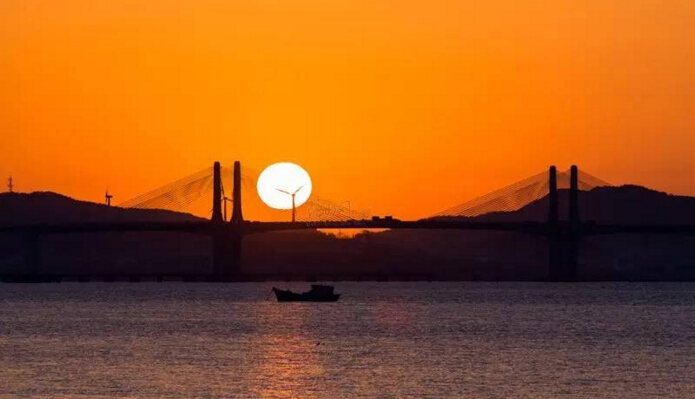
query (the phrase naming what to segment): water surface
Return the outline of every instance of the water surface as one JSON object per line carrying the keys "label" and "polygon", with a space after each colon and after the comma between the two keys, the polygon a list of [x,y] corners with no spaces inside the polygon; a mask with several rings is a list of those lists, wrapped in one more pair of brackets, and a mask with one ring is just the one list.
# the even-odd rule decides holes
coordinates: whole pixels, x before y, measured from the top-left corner
{"label": "water surface", "polygon": [[[630,284],[610,283],[570,284],[524,283],[336,283],[336,290],[345,294],[337,304],[275,303],[270,290],[272,283],[247,284],[123,283],[66,283],[30,285],[0,284],[0,398],[455,398],[695,398],[695,284],[663,283]],[[280,287],[304,290],[305,284],[274,283]]]}

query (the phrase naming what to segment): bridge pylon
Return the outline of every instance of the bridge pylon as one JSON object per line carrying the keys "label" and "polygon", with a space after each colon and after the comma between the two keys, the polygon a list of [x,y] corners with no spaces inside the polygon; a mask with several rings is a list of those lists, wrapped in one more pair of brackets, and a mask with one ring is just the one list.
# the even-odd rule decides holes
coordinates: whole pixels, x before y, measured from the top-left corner
{"label": "bridge pylon", "polygon": [[578,169],[576,165],[572,165],[570,173],[569,211],[569,230],[567,240],[566,265],[566,280],[573,281],[577,280],[578,264],[578,252],[579,242],[581,238],[581,222],[579,214],[579,204]]}
{"label": "bridge pylon", "polygon": [[559,205],[557,185],[557,170],[554,165],[549,168],[549,176],[548,185],[549,189],[548,198],[549,207],[548,212],[547,229],[548,250],[549,278],[553,281],[557,281],[561,279],[562,259],[562,252],[560,244],[559,229]]}
{"label": "bridge pylon", "polygon": [[560,222],[558,215],[559,204],[557,186],[557,172],[555,167],[551,166],[549,172],[549,209],[547,225],[547,233],[549,253],[549,276],[552,281],[576,281],[578,268],[578,247],[581,234],[580,230],[579,205],[578,168],[574,164],[570,170],[570,182],[568,214],[567,221]]}
{"label": "bridge pylon", "polygon": [[552,225],[557,225],[559,218],[559,205],[558,201],[557,178],[557,170],[555,166],[550,166],[549,171],[549,184],[548,182],[549,192],[548,196],[549,200],[549,206],[548,223]]}
{"label": "bridge pylon", "polygon": [[242,212],[241,185],[241,165],[239,161],[234,161],[233,180],[233,209],[231,221],[232,224],[237,225],[242,224],[244,220]]}
{"label": "bridge pylon", "polygon": [[213,168],[213,203],[211,221],[216,223],[220,223],[223,221],[222,210],[222,188],[221,171],[221,167],[219,162],[215,162]]}
{"label": "bridge pylon", "polygon": [[576,165],[572,165],[570,171],[570,185],[569,208],[569,217],[568,219],[573,229],[576,229],[579,225],[580,221],[578,200],[579,192],[578,184],[579,180],[578,175],[578,169]]}
{"label": "bridge pylon", "polygon": [[[239,281],[241,272],[241,265],[242,243],[244,234],[241,193],[241,166],[239,161],[235,161],[233,172],[233,193],[232,197],[233,206],[230,224],[223,224],[214,228],[212,236],[213,254],[213,275],[214,281],[222,282]],[[222,198],[220,193],[219,201],[215,203],[220,203]],[[216,164],[216,176],[219,171]],[[217,220],[213,214],[213,221]]]}

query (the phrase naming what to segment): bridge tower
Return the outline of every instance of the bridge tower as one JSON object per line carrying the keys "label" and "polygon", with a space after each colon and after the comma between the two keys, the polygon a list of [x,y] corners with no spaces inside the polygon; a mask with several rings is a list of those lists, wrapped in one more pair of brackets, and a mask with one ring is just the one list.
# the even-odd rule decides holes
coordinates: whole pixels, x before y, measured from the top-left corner
{"label": "bridge tower", "polygon": [[558,215],[559,206],[557,184],[557,172],[555,167],[551,167],[549,173],[549,204],[548,229],[547,233],[549,252],[549,273],[551,281],[575,281],[577,277],[578,263],[578,246],[581,234],[580,229],[579,206],[578,199],[579,195],[578,172],[577,166],[573,165],[570,170],[570,189],[568,195],[569,203],[567,221],[560,222]]}
{"label": "bridge tower", "polygon": [[213,168],[213,203],[211,221],[214,222],[219,223],[223,221],[222,212],[222,188],[221,171],[221,167],[219,162],[215,162]]}
{"label": "bridge tower", "polygon": [[576,165],[572,165],[570,173],[569,211],[568,219],[569,221],[569,230],[566,239],[567,243],[565,271],[565,280],[574,282],[577,278],[578,264],[578,249],[580,237],[580,231],[581,223],[579,213],[579,204],[578,169]]}
{"label": "bridge tower", "polygon": [[549,169],[549,208],[548,223],[556,226],[558,222],[559,216],[558,192],[557,189],[557,170],[555,166],[551,166]]}
{"label": "bridge tower", "polygon": [[549,167],[549,189],[548,198],[549,208],[547,226],[548,224],[548,230],[547,234],[548,246],[549,275],[551,280],[556,281],[561,279],[562,261],[562,251],[560,243],[559,230],[559,206],[557,184],[557,170],[555,166]]}
{"label": "bridge tower", "polygon": [[241,166],[239,161],[234,161],[233,182],[233,211],[231,221],[232,224],[237,225],[242,224],[244,220],[242,212],[241,185]]}
{"label": "bridge tower", "polygon": [[[233,205],[232,216],[230,224],[220,224],[213,234],[213,277],[214,281],[223,282],[238,281],[240,274],[242,243],[244,234],[243,229],[243,220],[241,196],[241,166],[239,161],[234,162],[233,181]],[[213,212],[213,221],[217,220],[222,221],[221,206],[217,212]],[[220,204],[222,199],[221,192],[215,188],[216,204]],[[218,182],[219,168],[219,164],[216,162],[215,177],[215,182]],[[219,214],[219,219],[214,216]]]}
{"label": "bridge tower", "polygon": [[578,169],[576,165],[572,165],[570,173],[570,185],[569,208],[569,220],[572,227],[575,228],[579,225],[580,219],[579,215],[578,192],[579,191],[578,184]]}

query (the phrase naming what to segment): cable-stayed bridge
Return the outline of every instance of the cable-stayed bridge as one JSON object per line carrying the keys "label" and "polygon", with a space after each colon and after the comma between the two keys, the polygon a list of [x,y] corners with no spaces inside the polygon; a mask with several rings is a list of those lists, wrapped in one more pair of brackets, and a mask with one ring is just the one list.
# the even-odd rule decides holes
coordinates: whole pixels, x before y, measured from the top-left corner
{"label": "cable-stayed bridge", "polygon": [[[471,200],[449,208],[432,216],[435,217],[473,217],[496,212],[509,212],[517,210],[548,195],[550,191],[550,181],[547,170],[535,175]],[[578,189],[582,191],[588,191],[596,187],[605,186],[610,186],[610,184],[583,171],[578,176]],[[571,188],[571,169],[556,173],[556,185],[558,190]]]}
{"label": "cable-stayed bridge", "polygon": [[[277,231],[312,229],[428,229],[504,231],[545,236],[548,241],[549,279],[559,281],[570,281],[576,278],[578,259],[577,253],[579,240],[586,236],[604,234],[625,234],[638,233],[695,235],[695,226],[681,225],[602,225],[589,221],[581,221],[579,215],[579,192],[608,184],[572,166],[569,170],[560,172],[553,166],[548,170],[486,195],[450,208],[424,219],[404,221],[388,217],[374,217],[329,200],[311,200],[296,222],[255,222],[246,220],[242,210],[242,191],[255,188],[257,173],[250,171],[243,173],[240,162],[235,162],[233,169],[222,168],[217,161],[212,168],[207,168],[120,204],[127,208],[185,210],[197,201],[206,200],[210,205],[210,221],[188,222],[93,223],[80,223],[49,225],[0,226],[0,232],[24,233],[27,238],[26,275],[41,275],[40,239],[41,235],[104,232],[133,232],[156,231],[197,233],[211,236],[213,245],[213,273],[209,278],[214,281],[235,281],[243,278],[240,273],[242,242],[245,235]],[[514,211],[546,197],[548,201],[547,219],[543,221],[522,221],[506,222],[481,220],[473,217],[492,213]],[[569,192],[569,205],[566,217],[561,217],[559,210],[558,192],[565,189]],[[227,217],[227,204],[231,202],[231,215]],[[224,185],[225,175],[230,182]]]}
{"label": "cable-stayed bridge", "polygon": [[[191,212],[194,208],[203,206],[203,216],[210,218],[213,212],[213,199],[215,176],[215,165],[198,171],[182,178],[121,203],[117,206],[124,208],[147,209],[162,209],[180,212]],[[307,202],[297,209],[297,220],[306,222],[311,221],[330,221],[334,222],[369,219],[370,215],[368,211],[351,208],[346,200],[341,202],[328,199],[315,191]],[[233,170],[223,166],[219,167],[222,210],[222,220],[228,221],[228,208],[233,205],[232,195],[233,177]],[[243,193],[255,193],[257,179],[260,174],[257,170],[245,167],[241,173],[241,188]],[[250,200],[253,196],[245,196],[246,200]]]}

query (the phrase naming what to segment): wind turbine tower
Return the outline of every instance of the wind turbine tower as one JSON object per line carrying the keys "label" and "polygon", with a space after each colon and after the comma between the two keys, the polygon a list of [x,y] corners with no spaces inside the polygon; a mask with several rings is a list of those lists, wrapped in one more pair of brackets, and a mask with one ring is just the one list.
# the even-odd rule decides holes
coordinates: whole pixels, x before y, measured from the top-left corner
{"label": "wind turbine tower", "polygon": [[295,200],[296,194],[305,186],[300,186],[297,190],[292,193],[289,192],[281,189],[275,189],[280,192],[291,196],[292,204],[292,222],[296,222],[296,205]]}

